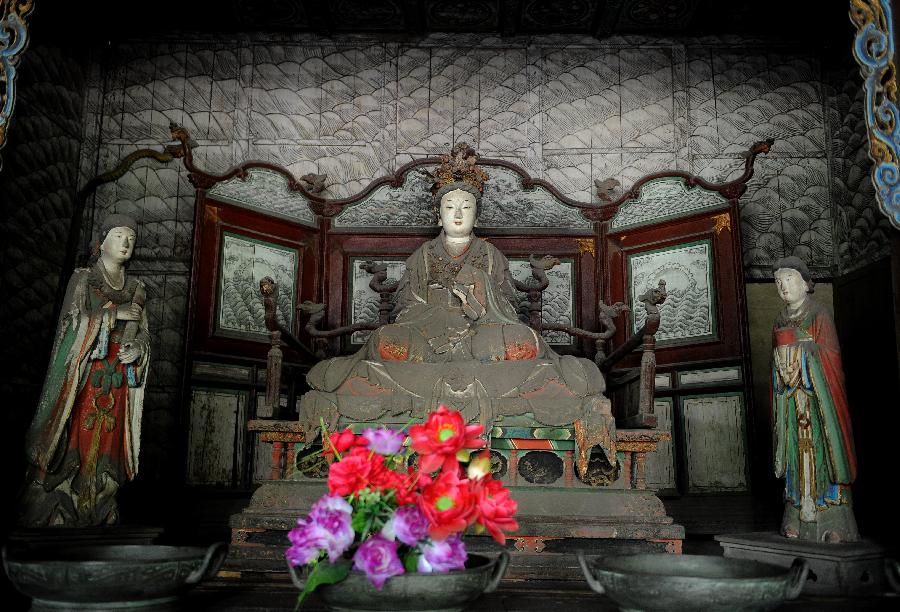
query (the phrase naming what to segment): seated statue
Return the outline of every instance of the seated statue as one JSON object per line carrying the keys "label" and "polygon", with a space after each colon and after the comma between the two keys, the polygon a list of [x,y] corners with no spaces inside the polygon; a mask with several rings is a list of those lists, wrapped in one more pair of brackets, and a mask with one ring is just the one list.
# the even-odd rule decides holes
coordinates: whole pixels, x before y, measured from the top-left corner
{"label": "seated statue", "polygon": [[[468,421],[480,420],[489,434],[493,422],[509,415],[528,415],[543,426],[574,426],[578,453],[576,461],[580,478],[588,483],[605,482],[616,472],[615,426],[609,402],[604,396],[605,380],[593,360],[556,354],[535,330],[519,321],[513,304],[515,290],[506,257],[494,246],[473,234],[487,173],[476,165],[476,152],[461,142],[434,172],[432,192],[438,209],[440,235],[418,248],[406,261],[406,269],[395,294],[394,322],[378,328],[356,354],[324,360],[315,365],[306,378],[312,390],[301,398],[300,419],[314,432],[322,418],[334,428],[340,418],[353,422],[372,422],[385,416],[407,413],[416,418],[444,403],[460,410]],[[606,470],[602,479],[589,476],[588,464]]]}

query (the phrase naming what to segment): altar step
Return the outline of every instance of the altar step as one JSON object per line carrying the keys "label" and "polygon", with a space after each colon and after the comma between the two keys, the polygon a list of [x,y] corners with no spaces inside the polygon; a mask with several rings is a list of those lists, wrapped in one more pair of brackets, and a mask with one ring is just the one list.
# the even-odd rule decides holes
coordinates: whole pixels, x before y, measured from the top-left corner
{"label": "altar step", "polygon": [[[649,490],[541,488],[529,487],[513,489],[513,496],[519,504],[517,517],[520,527],[505,543],[512,559],[506,576],[511,579],[582,580],[576,554],[580,549],[590,556],[647,552],[681,553],[684,529],[667,516],[662,502]],[[242,578],[249,573],[273,574],[285,572],[284,553],[288,545],[287,533],[326,490],[321,482],[271,481],[262,485],[254,494],[249,506],[231,518],[232,536],[231,551],[220,575],[224,577]],[[470,552],[497,553],[501,547],[488,536],[465,536]]]}

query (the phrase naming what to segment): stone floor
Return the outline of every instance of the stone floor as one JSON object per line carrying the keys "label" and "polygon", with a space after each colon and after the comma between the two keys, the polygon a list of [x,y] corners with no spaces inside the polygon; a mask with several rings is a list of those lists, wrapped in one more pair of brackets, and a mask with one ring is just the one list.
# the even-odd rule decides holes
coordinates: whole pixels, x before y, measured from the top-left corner
{"label": "stone floor", "polygon": [[[482,596],[468,610],[472,612],[536,612],[585,610],[614,612],[619,609],[609,598],[595,594],[584,585],[529,581],[529,583],[502,583],[500,588],[493,593]],[[297,593],[292,587],[242,588],[224,587],[212,584],[200,588],[191,593],[185,602],[184,610],[209,610],[242,612],[293,611]],[[891,594],[880,597],[872,597],[848,599],[840,598],[802,597],[787,603],[778,609],[801,612],[867,610],[875,611],[900,610],[900,595]],[[322,612],[327,610],[314,595],[304,603],[302,610],[306,612]]]}

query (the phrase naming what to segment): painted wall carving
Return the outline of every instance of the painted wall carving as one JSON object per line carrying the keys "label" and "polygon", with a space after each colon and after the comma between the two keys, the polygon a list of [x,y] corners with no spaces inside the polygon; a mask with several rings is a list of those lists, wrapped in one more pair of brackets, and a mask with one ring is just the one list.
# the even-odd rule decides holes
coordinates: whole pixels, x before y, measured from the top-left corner
{"label": "painted wall carving", "polygon": [[[718,181],[735,176],[744,161],[741,155],[754,141],[775,137],[773,153],[759,160],[740,213],[746,277],[769,278],[771,261],[788,253],[806,256],[816,277],[832,277],[839,261],[855,262],[854,252],[877,258],[880,246],[866,247],[879,223],[867,214],[864,179],[857,179],[855,154],[841,157],[831,151],[836,134],[846,126],[845,113],[833,109],[834,95],[823,82],[823,62],[817,50],[784,48],[768,42],[730,37],[697,40],[614,36],[601,41],[575,36],[498,38],[474,35],[431,35],[413,43],[385,42],[359,35],[340,44],[310,36],[243,35],[232,39],[134,42],[109,49],[90,69],[84,102],[81,174],[90,177],[139,147],[168,142],[170,120],[185,126],[196,140],[195,163],[218,173],[238,162],[254,159],[281,164],[298,176],[311,172],[328,174],[327,198],[356,194],[374,178],[387,175],[414,158],[443,152],[455,141],[466,140],[486,156],[520,163],[533,177],[548,180],[571,198],[597,202],[593,179],[617,178],[625,188],[647,173],[675,168]],[[157,356],[147,406],[175,406],[180,382],[191,251],[194,193],[181,166],[141,162],[118,182],[101,187],[88,212],[95,224],[110,210],[134,215],[142,226],[132,268],[147,283]],[[150,409],[150,427],[174,425],[172,413]],[[837,201],[847,203],[841,214],[834,213]]]}
{"label": "painted wall carving", "polygon": [[[58,285],[67,282],[69,273],[63,270],[67,240],[80,168],[80,148],[87,58],[79,53],[70,53],[56,47],[36,45],[33,41],[18,63],[17,100],[13,123],[9,125],[0,182],[0,285],[3,295],[0,305],[0,391],[8,406],[0,418],[0,424],[7,435],[0,458],[7,467],[0,484],[8,491],[18,491],[25,463],[22,441],[37,404],[55,331],[54,308]],[[11,525],[16,506],[7,503],[0,515]]]}
{"label": "painted wall carving", "polygon": [[[277,42],[252,38],[232,41],[134,44],[115,49],[106,60],[101,81],[99,159],[116,157],[125,143],[166,140],[169,119],[183,123],[199,142],[198,161],[211,170],[221,170],[239,160],[260,159],[283,164],[298,176],[310,172],[329,174],[328,197],[346,196],[415,157],[441,152],[453,142],[464,138],[485,155],[519,162],[534,176],[554,182],[567,196],[594,201],[593,179],[615,177],[627,186],[645,173],[668,168],[687,169],[719,181],[738,169],[741,154],[753,141],[775,136],[775,152],[763,160],[747,194],[742,221],[747,276],[766,277],[770,261],[787,253],[809,253],[814,271],[822,277],[832,272],[834,247],[820,62],[816,55],[738,39],[683,41],[612,38],[600,43],[593,39],[551,37],[501,40],[474,36],[431,35],[415,46],[365,40],[339,45],[309,37]],[[185,255],[190,221],[179,210],[189,206],[189,191],[181,180],[153,191],[160,225],[148,228],[162,249],[179,259]],[[135,195],[162,180],[153,172],[133,178]],[[100,209],[125,201],[108,192],[97,200]]]}

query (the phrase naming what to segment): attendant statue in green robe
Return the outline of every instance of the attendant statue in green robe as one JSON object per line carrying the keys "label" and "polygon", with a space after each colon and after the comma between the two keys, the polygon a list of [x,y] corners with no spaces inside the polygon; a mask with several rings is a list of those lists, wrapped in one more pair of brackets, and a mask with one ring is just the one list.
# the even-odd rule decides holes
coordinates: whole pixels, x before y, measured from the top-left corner
{"label": "attendant statue in green robe", "polygon": [[780,296],[786,305],[776,320],[773,331],[773,409],[775,474],[785,480],[785,509],[781,531],[787,537],[833,543],[857,541],[859,537],[853,513],[850,486],[856,476],[857,467],[838,339],[832,318],[822,305],[808,296],[814,288],[808,267],[797,256],[780,259],[774,266],[775,281]]}
{"label": "attendant statue in green robe", "polygon": [[339,422],[369,422],[407,414],[417,418],[445,403],[455,408],[469,421],[480,421],[489,433],[494,422],[506,416],[524,415],[545,426],[573,426],[577,449],[576,463],[578,476],[590,484],[614,482],[617,471],[615,422],[605,395],[605,380],[593,360],[557,354],[535,330],[520,321],[513,306],[516,294],[507,259],[494,245],[475,236],[474,231],[487,174],[476,164],[477,153],[461,142],[432,174],[432,194],[441,233],[421,246],[406,260],[405,271],[395,295],[394,322],[378,328],[356,354],[320,361],[306,376],[311,389],[301,400],[300,419],[312,433],[323,419],[332,430]]}
{"label": "attendant statue in green robe", "polygon": [[26,449],[29,466],[19,514],[20,525],[28,527],[62,526],[71,527],[96,526],[119,522],[116,494],[120,485],[137,474],[144,389],[149,360],[149,337],[144,306],[146,298],[144,283],[126,274],[125,264],[133,254],[137,224],[128,216],[112,214],[103,222],[96,260],[91,267],[75,270],[68,284],[57,327],[51,358],[39,403],[27,434]]}

